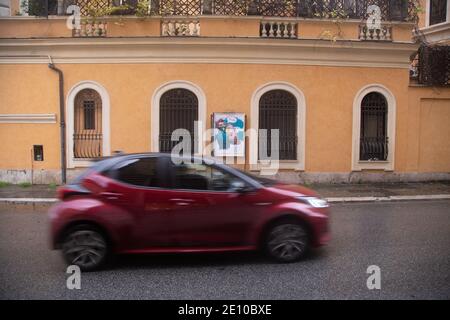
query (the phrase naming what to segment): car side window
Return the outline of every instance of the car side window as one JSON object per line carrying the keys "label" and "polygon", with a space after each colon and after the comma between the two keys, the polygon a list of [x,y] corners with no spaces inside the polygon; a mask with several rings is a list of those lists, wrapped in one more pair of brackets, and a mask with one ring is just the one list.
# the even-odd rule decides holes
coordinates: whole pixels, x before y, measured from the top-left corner
{"label": "car side window", "polygon": [[174,176],[174,189],[207,191],[219,191],[226,192],[232,190],[232,182],[240,179],[227,172],[214,167],[203,164],[189,163],[183,163],[181,164],[175,165]]}
{"label": "car side window", "polygon": [[148,157],[150,158],[132,159],[124,162],[119,165],[115,170],[115,179],[125,183],[137,186],[148,187],[160,187],[161,183],[158,172],[157,167],[157,163],[158,159],[155,157]]}

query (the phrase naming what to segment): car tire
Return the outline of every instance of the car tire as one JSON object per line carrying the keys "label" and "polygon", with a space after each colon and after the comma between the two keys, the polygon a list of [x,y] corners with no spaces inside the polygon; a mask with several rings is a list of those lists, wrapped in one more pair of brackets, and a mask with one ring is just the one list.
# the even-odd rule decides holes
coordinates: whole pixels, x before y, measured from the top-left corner
{"label": "car tire", "polygon": [[94,226],[86,225],[79,225],[72,228],[66,232],[62,244],[62,251],[64,259],[68,265],[75,265],[79,267],[81,271],[89,272],[100,269],[105,263],[109,255],[110,247],[106,238],[103,233]]}
{"label": "car tire", "polygon": [[299,261],[305,257],[309,250],[310,244],[309,233],[305,225],[296,221],[283,221],[271,226],[266,234],[264,245],[266,253],[274,260],[281,263],[291,263]]}

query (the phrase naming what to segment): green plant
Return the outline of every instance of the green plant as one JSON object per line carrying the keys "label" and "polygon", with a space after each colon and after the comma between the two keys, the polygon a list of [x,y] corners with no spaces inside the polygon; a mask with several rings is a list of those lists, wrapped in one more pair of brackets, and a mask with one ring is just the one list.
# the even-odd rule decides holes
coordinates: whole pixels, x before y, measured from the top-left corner
{"label": "green plant", "polygon": [[150,15],[150,11],[149,9],[150,5],[150,1],[148,0],[140,0],[137,2],[136,11],[136,16],[141,17],[145,17]]}
{"label": "green plant", "polygon": [[21,182],[23,183],[19,183],[18,186],[22,188],[28,188],[32,186],[33,185],[29,182]]}
{"label": "green plant", "polygon": [[421,1],[419,0],[410,0],[409,3],[410,13],[408,17],[407,16],[407,21],[413,22],[417,24],[418,24],[419,20],[419,15],[423,13],[424,13],[424,9],[421,4]]}
{"label": "green plant", "polygon": [[55,190],[56,189],[58,185],[55,183],[51,183],[48,185],[49,189]]}
{"label": "green plant", "polygon": [[334,9],[330,10],[325,10],[315,13],[314,16],[319,18],[328,19],[346,19],[349,17],[346,11],[342,9]]}
{"label": "green plant", "polygon": [[130,9],[130,5],[122,5],[118,6],[108,5],[104,6],[104,0],[91,0],[86,3],[85,8],[84,8],[87,14],[88,20],[92,19],[94,23],[98,18],[107,16],[115,14],[120,14],[121,12],[125,12]]}
{"label": "green plant", "polygon": [[341,9],[335,9],[314,14],[317,18],[330,19],[332,23],[336,26],[338,32],[334,32],[328,29],[322,31],[318,38],[323,39],[327,39],[335,42],[339,39],[343,39],[344,37],[341,26],[342,21],[349,18],[349,17],[345,10]]}
{"label": "green plant", "polygon": [[[34,0],[21,0],[19,4],[21,12],[28,14],[30,16],[43,16],[47,15],[47,11],[45,7],[43,5],[42,1]],[[49,0],[47,4],[48,8],[53,7],[57,5],[57,0]],[[19,15],[23,15],[19,11]]]}
{"label": "green plant", "polygon": [[0,181],[0,188],[6,187],[11,185],[11,183],[4,181]]}

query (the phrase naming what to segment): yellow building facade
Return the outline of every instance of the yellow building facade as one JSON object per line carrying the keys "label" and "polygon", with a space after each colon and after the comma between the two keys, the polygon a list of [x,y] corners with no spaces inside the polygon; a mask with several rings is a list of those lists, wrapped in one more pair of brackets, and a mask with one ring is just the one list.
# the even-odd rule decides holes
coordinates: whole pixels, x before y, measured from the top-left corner
{"label": "yellow building facade", "polygon": [[[61,139],[64,139],[67,174],[69,179],[91,163],[94,158],[112,155],[116,150],[128,153],[161,151],[163,128],[183,121],[182,107],[193,103],[195,115],[186,115],[200,122],[201,132],[211,128],[211,118],[214,113],[231,112],[245,114],[246,129],[280,128],[286,143],[281,146],[283,157],[277,177],[290,182],[422,181],[450,179],[450,88],[446,86],[427,86],[410,80],[411,57],[419,46],[413,38],[414,23],[405,19],[398,21],[382,19],[382,29],[371,34],[363,20],[354,18],[282,17],[259,15],[228,16],[209,14],[171,16],[153,15],[145,17],[127,16],[108,16],[82,23],[76,31],[67,27],[68,16],[52,15],[45,17],[21,15],[19,1],[9,1],[9,16],[0,16],[0,137],[2,144],[0,155],[0,181],[42,183],[61,182]],[[238,166],[258,173],[266,163],[259,158],[258,137],[249,133],[246,138],[245,157],[238,159]],[[427,2],[423,2],[424,12],[420,13],[422,29],[427,29]],[[49,64],[62,71],[63,89],[60,96],[58,74]],[[210,136],[206,136],[200,149],[207,155]],[[172,105],[172,121],[164,110]],[[60,134],[63,117],[65,138]]]}

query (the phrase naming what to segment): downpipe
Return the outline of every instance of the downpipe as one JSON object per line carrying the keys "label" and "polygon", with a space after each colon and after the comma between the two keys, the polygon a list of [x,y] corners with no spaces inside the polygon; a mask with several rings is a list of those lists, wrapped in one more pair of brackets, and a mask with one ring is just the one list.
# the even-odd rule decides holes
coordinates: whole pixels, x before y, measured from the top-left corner
{"label": "downpipe", "polygon": [[67,178],[66,155],[66,128],[65,115],[64,92],[64,76],[63,72],[54,65],[51,57],[48,55],[49,62],[48,67],[52,70],[58,73],[59,79],[59,93],[60,115],[60,142],[61,164],[61,176],[62,184],[67,184]]}

